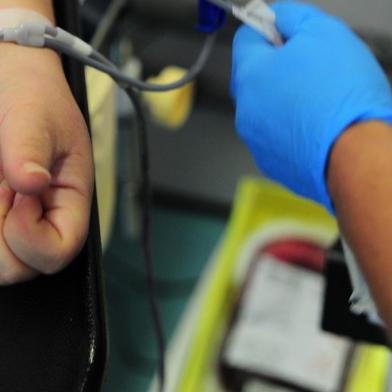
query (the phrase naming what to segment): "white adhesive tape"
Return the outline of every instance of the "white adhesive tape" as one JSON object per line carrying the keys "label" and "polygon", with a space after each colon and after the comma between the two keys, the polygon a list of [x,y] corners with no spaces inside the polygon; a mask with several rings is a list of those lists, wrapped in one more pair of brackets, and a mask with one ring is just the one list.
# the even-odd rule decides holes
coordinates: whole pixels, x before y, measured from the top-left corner
{"label": "white adhesive tape", "polygon": [[9,28],[14,28],[19,26],[24,23],[28,22],[41,23],[49,26],[53,26],[52,22],[44,16],[35,11],[23,8],[6,8],[4,9],[0,9],[0,29]]}

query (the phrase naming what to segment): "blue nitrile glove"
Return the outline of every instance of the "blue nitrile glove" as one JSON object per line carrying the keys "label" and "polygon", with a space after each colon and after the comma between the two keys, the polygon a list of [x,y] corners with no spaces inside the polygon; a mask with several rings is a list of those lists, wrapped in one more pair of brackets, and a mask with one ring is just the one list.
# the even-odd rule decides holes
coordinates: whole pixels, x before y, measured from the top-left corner
{"label": "blue nitrile glove", "polygon": [[245,26],[238,31],[234,41],[232,92],[236,102],[236,123],[238,131],[249,147],[259,167],[265,175],[279,182],[299,194],[321,203],[333,211],[326,184],[326,168],[330,150],[338,136],[350,125],[359,121],[377,119],[392,123],[392,94],[386,76],[366,45],[340,20],[323,12],[314,6],[285,1],[276,3],[272,6],[276,13],[278,29],[287,41],[283,47],[273,47],[260,34]]}

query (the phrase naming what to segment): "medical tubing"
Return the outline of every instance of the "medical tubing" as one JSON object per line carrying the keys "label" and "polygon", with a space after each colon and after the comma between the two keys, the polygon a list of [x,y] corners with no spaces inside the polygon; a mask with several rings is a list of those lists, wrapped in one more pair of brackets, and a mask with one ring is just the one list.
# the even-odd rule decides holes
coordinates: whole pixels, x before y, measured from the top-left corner
{"label": "medical tubing", "polygon": [[[205,66],[207,62],[215,42],[216,36],[216,32],[208,35],[196,63],[192,66],[184,77],[175,82],[161,85],[150,83],[135,79],[123,74],[117,67],[110,66],[108,62],[103,62],[101,54],[99,60],[94,59],[92,56],[87,56],[66,45],[53,37],[46,37],[44,44],[47,47],[65,54],[74,58],[90,66],[108,74],[115,80],[124,86],[128,86],[142,91],[161,92],[173,90],[181,87],[192,81],[202,70]],[[95,59],[98,52],[93,51]]]}

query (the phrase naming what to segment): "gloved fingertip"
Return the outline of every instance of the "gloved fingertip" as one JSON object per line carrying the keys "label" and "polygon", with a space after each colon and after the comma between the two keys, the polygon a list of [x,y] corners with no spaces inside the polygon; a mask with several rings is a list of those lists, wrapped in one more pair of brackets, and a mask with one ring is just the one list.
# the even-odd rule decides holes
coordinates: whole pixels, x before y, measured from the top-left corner
{"label": "gloved fingertip", "polygon": [[270,6],[275,13],[276,17],[276,25],[278,30],[287,40],[296,35],[306,21],[313,17],[317,17],[324,14],[320,8],[314,5],[288,0],[284,0],[280,1],[277,1]]}
{"label": "gloved fingertip", "polygon": [[261,50],[263,47],[268,48],[272,48],[273,46],[266,37],[261,34],[263,33],[258,32],[252,28],[246,25],[242,25],[237,31],[234,38],[233,49],[234,51],[243,49],[248,50],[252,46],[256,44],[259,46],[257,50]]}

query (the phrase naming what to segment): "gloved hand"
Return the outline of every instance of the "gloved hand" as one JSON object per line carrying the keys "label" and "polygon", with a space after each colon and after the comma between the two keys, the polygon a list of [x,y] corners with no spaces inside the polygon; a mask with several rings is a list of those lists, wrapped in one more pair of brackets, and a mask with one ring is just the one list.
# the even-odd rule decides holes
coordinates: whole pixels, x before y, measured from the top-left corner
{"label": "gloved hand", "polygon": [[335,141],[346,128],[356,122],[377,119],[392,123],[392,94],[387,79],[379,65],[365,44],[340,20],[323,12],[315,6],[285,1],[274,4],[277,27],[287,42],[283,47],[273,47],[260,34],[245,26],[238,31],[234,41],[232,91],[236,104],[236,125],[239,133],[249,147],[259,167],[266,176],[281,183],[297,193],[321,203],[333,211],[326,183],[326,175],[329,154]]}

